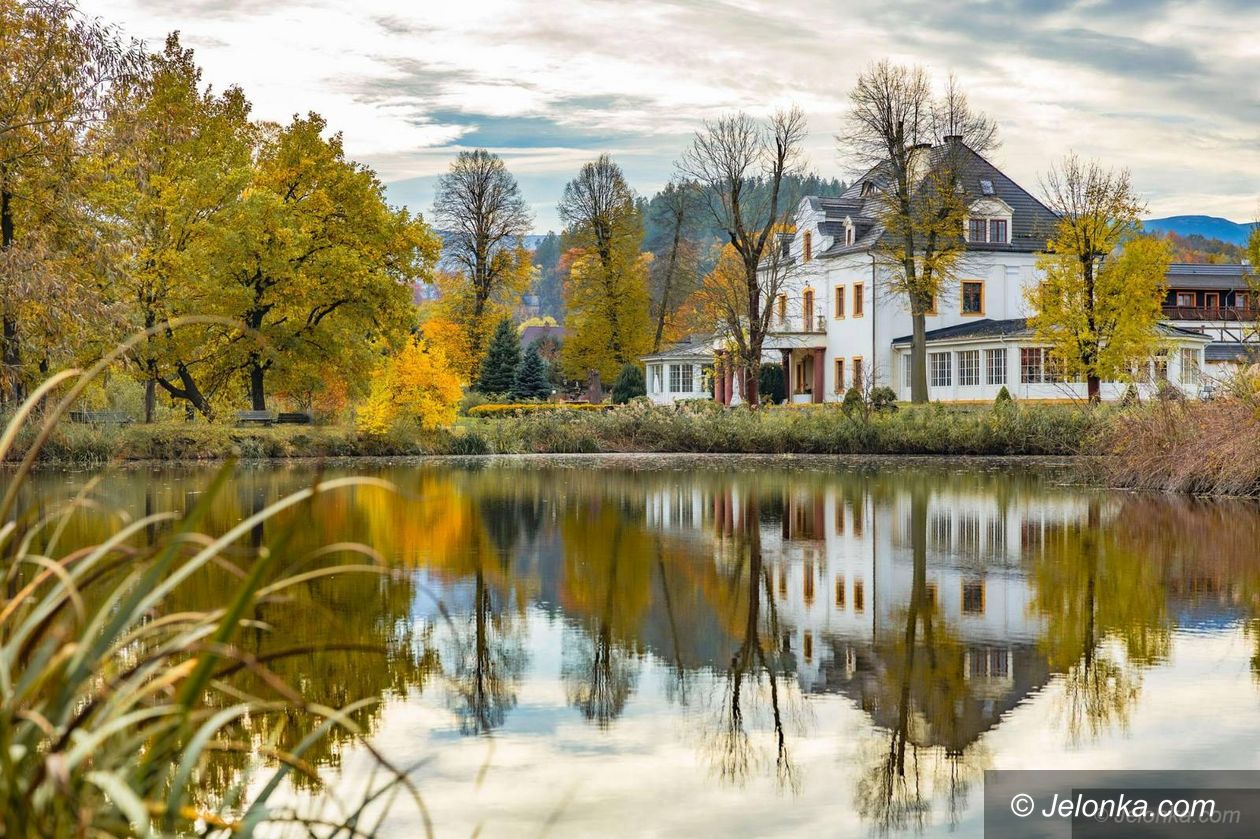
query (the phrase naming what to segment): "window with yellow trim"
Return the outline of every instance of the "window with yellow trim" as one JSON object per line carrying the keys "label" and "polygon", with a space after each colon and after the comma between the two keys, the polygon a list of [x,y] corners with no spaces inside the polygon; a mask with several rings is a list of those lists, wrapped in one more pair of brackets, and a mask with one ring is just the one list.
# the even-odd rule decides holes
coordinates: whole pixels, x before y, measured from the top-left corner
{"label": "window with yellow trim", "polygon": [[845,318],[845,289],[843,285],[834,287],[834,318]]}
{"label": "window with yellow trim", "polygon": [[863,283],[855,283],[853,287],[853,305],[852,309],[854,317],[862,317],[864,314],[864,287]]}
{"label": "window with yellow trim", "polygon": [[962,281],[961,286],[961,303],[960,312],[964,315],[984,315],[984,281]]}

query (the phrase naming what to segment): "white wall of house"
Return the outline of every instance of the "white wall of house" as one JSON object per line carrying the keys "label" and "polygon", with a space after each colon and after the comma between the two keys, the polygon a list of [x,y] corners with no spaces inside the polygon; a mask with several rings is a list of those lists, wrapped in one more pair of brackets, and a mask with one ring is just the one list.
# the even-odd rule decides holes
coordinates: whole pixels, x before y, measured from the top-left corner
{"label": "white wall of house", "polygon": [[[928,344],[929,398],[934,401],[993,401],[1003,386],[1016,399],[1047,400],[1082,400],[1088,397],[1085,382],[1055,382],[1049,374],[1045,349],[1028,340],[1010,340],[990,339]],[[1204,341],[1189,340],[1171,343],[1166,352],[1166,373],[1163,363],[1150,362],[1136,377],[1139,396],[1146,398],[1156,394],[1161,378],[1191,397],[1197,397],[1206,380],[1203,353]],[[897,347],[893,357],[893,388],[899,399],[908,400],[910,396],[909,374],[910,352],[909,347]],[[1104,401],[1120,400],[1129,386],[1129,382],[1103,382],[1100,395]]]}

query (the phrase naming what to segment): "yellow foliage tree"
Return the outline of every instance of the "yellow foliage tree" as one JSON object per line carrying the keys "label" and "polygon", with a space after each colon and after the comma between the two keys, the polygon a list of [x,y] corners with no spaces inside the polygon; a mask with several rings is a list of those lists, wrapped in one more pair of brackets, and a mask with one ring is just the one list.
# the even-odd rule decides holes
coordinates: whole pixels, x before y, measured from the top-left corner
{"label": "yellow foliage tree", "polygon": [[561,350],[562,368],[570,379],[584,379],[590,369],[597,369],[603,381],[611,381],[625,364],[633,363],[650,349],[652,336],[649,311],[648,268],[652,258],[650,253],[615,253],[607,266],[594,251],[584,254],[573,263],[565,286],[568,309],[566,316],[568,335]]}
{"label": "yellow foliage tree", "polygon": [[370,395],[358,413],[357,424],[359,431],[368,434],[383,434],[402,424],[413,423],[428,431],[453,424],[462,392],[459,377],[452,369],[442,350],[419,338],[409,344],[386,364],[374,377]]}
{"label": "yellow foliage tree", "polygon": [[1038,265],[1045,278],[1026,293],[1037,314],[1030,321],[1038,338],[1052,345],[1052,356],[1065,374],[1085,379],[1090,402],[1099,402],[1101,381],[1115,379],[1133,363],[1145,359],[1155,348],[1165,286],[1163,279],[1172,255],[1167,240],[1135,239],[1145,206],[1133,191],[1127,170],[1113,172],[1069,154],[1045,179],[1049,205],[1061,219]]}
{"label": "yellow foliage tree", "polygon": [[431,349],[442,351],[450,368],[458,377],[462,384],[467,384],[471,379],[473,372],[478,368],[479,362],[463,324],[446,316],[442,310],[432,310],[423,321],[420,328],[421,334]]}

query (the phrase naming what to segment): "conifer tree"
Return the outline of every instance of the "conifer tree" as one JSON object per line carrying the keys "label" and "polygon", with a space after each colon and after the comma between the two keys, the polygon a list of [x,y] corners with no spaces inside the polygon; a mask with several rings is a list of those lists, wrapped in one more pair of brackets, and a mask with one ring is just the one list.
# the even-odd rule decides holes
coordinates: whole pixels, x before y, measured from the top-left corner
{"label": "conifer tree", "polygon": [[504,318],[499,323],[491,339],[481,370],[478,386],[479,391],[490,394],[506,394],[512,391],[516,372],[521,356],[518,336],[509,318]]}
{"label": "conifer tree", "polygon": [[513,399],[546,399],[551,392],[547,369],[536,342],[527,348],[517,369],[511,395]]}
{"label": "conifer tree", "polygon": [[623,366],[617,379],[613,386],[612,395],[613,402],[617,404],[624,404],[634,398],[646,395],[645,379],[642,368],[636,364],[627,363]]}

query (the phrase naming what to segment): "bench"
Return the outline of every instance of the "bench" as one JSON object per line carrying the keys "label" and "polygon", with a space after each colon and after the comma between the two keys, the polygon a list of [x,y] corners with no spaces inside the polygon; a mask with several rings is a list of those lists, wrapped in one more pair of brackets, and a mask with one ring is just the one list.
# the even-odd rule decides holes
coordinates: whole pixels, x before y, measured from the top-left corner
{"label": "bench", "polygon": [[276,415],[270,411],[263,411],[247,410],[247,411],[237,411],[237,425],[257,424],[266,426],[270,426],[274,424],[276,420]]}
{"label": "bench", "polygon": [[304,412],[280,412],[276,420],[277,424],[285,424],[308,425],[312,424],[312,418],[311,414]]}
{"label": "bench", "polygon": [[129,424],[134,421],[131,416],[121,411],[93,411],[78,410],[69,412],[70,422],[100,425],[108,424],[119,425]]}

